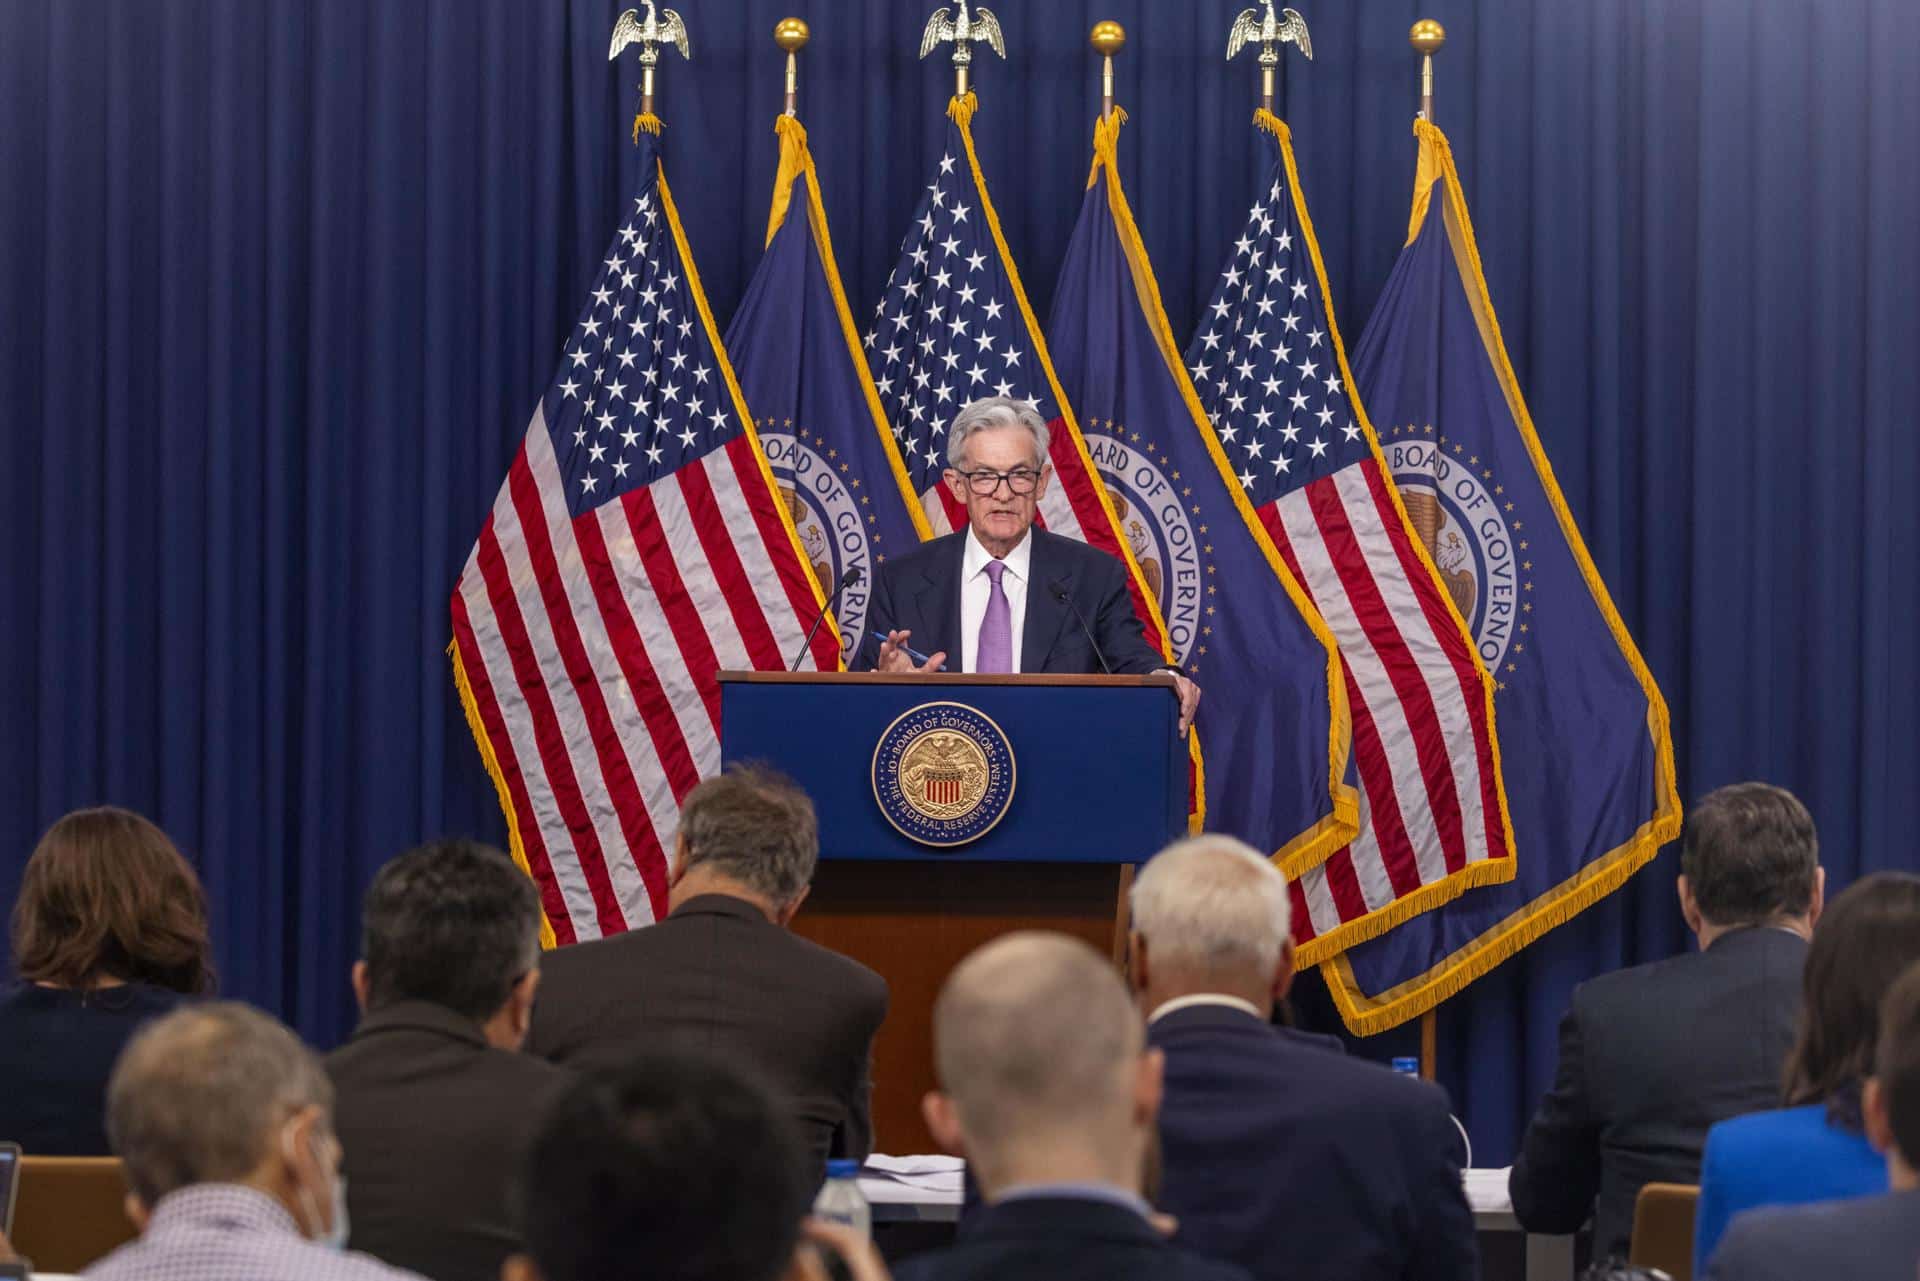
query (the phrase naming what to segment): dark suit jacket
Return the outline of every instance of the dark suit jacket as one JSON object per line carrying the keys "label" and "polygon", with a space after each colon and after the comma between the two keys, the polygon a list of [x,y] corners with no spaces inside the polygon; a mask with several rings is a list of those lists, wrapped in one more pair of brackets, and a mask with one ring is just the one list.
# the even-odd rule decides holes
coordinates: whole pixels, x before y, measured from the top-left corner
{"label": "dark suit jacket", "polygon": [[1324,1277],[1350,1281],[1474,1281],[1477,1275],[1476,1231],[1460,1177],[1466,1154],[1442,1089],[1348,1056],[1325,1039],[1271,1026],[1239,1010],[1201,1005],[1172,1012],[1149,1025],[1148,1040],[1165,1054],[1165,1092],[1160,1115],[1162,1174],[1159,1208],[1180,1220],[1176,1243],[1212,1257],[1236,1262],[1261,1281]]}
{"label": "dark suit jacket", "polygon": [[1710,1281],[1913,1281],[1920,1268],[1920,1191],[1906,1191],[1880,1196],[1802,1206],[1755,1209],[1736,1216],[1711,1261],[1705,1278]]}
{"label": "dark suit jacket", "polygon": [[325,1066],[336,1090],[335,1125],[343,1148],[352,1247],[437,1281],[497,1281],[503,1259],[521,1247],[510,1192],[524,1152],[546,1108],[570,1078],[568,1073],[539,1059],[490,1047],[475,1022],[434,1003],[398,1002],[365,1016],[349,1042],[326,1057]]}
{"label": "dark suit jacket", "polygon": [[872,1147],[870,1058],[873,1039],[888,1010],[887,983],[867,967],[773,925],[752,903],[714,893],[689,899],[661,923],[614,937],[560,949],[546,956],[528,1050],[581,1072],[617,1068],[648,1047],[671,1043],[741,1063],[784,1095],[820,1165],[831,1155],[863,1159]]}
{"label": "dark suit jacket", "polygon": [[[1123,562],[1089,545],[1034,527],[1020,658],[1022,673],[1099,673],[1101,665],[1072,611],[1055,598],[1055,585],[1064,587],[1085,620],[1113,674],[1142,674],[1168,667],[1167,661],[1149,645],[1133,608]],[[967,532],[963,531],[932,540],[888,561],[878,569],[868,616],[871,621],[857,667],[870,670],[877,662],[880,643],[888,630],[911,629],[911,645],[923,654],[946,653],[945,671],[961,671],[961,577]]]}
{"label": "dark suit jacket", "polygon": [[897,1281],[1115,1281],[1247,1281],[1247,1274],[1234,1265],[1207,1259],[1169,1243],[1141,1217],[1126,1207],[1101,1201],[1060,1196],[985,1205],[963,1225],[953,1246],[908,1260],[893,1271]]}
{"label": "dark suit jacket", "polygon": [[1594,1213],[1594,1258],[1627,1254],[1635,1199],[1646,1182],[1697,1183],[1707,1129],[1717,1121],[1779,1105],[1783,1062],[1791,1044],[1806,950],[1804,940],[1781,929],[1749,928],[1721,936],[1709,949],[1598,977],[1576,988],[1563,1025],[1556,1081],[1529,1124],[1509,1184],[1516,1216],[1529,1232],[1572,1233]]}

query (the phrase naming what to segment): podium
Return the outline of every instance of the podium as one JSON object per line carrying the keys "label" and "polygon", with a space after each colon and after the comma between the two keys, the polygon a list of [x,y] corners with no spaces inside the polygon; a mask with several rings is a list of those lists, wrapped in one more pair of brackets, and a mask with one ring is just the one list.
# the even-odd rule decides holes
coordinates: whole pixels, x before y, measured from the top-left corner
{"label": "podium", "polygon": [[[987,940],[1018,929],[1048,929],[1072,934],[1119,959],[1124,945],[1125,897],[1135,865],[1187,831],[1189,753],[1177,734],[1178,696],[1170,675],[894,675],[878,673],[723,672],[720,676],[722,757],[726,764],[758,762],[780,769],[808,792],[819,816],[821,861],[810,897],[793,924],[796,933],[867,964],[889,981],[893,1003],[875,1047],[873,1106],[877,1148],[897,1153],[935,1150],[920,1114],[920,1098],[934,1084],[930,1011],[941,984],[962,958]],[[1008,786],[1004,799],[989,779],[981,810],[950,822],[939,816],[964,808],[980,770],[941,769],[939,733],[949,727],[965,739],[948,756],[969,757]],[[969,782],[945,783],[947,774],[969,776]]]}

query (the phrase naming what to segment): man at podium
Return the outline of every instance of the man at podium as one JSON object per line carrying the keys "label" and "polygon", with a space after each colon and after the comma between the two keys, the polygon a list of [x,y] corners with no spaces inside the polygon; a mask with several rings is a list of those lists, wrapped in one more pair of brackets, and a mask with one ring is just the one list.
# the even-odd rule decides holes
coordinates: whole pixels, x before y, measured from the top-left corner
{"label": "man at podium", "polygon": [[863,654],[862,666],[897,673],[1145,673],[1164,670],[1175,677],[1181,701],[1181,732],[1192,722],[1201,691],[1148,644],[1128,592],[1126,567],[1120,560],[1084,543],[1033,527],[1035,516],[1052,477],[1048,426],[1027,402],[996,396],[962,406],[949,428],[945,484],[968,511],[968,529],[929,541],[878,569],[870,611],[873,637],[885,637]]}

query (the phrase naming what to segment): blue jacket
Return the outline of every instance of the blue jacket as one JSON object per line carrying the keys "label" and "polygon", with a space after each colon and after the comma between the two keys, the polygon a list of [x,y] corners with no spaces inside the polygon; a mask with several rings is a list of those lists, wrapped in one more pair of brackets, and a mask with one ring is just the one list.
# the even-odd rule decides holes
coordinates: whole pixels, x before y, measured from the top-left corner
{"label": "blue jacket", "polygon": [[1324,1277],[1347,1281],[1474,1281],[1478,1271],[1474,1224],[1461,1179],[1465,1150],[1441,1089],[1329,1048],[1326,1039],[1275,1028],[1244,1012],[1221,1006],[1193,1006],[1170,1013],[1151,1023],[1147,1039],[1166,1054],[1165,1089],[1160,1118],[1163,1169],[1158,1207],[1180,1220],[1175,1242],[1212,1257],[1237,1262],[1262,1281]]}
{"label": "blue jacket", "polygon": [[1888,1191],[1885,1159],[1874,1151],[1864,1135],[1830,1123],[1823,1104],[1814,1105],[1756,1113],[1716,1124],[1709,1130],[1701,1168],[1701,1191],[1696,1217],[1694,1275],[1702,1276],[1732,1217],[1759,1206],[1797,1204],[1876,1195]]}
{"label": "blue jacket", "polygon": [[1249,1281],[1238,1267],[1198,1256],[1169,1243],[1135,1211],[1099,1200],[1059,1196],[1017,1200],[983,1206],[962,1225],[953,1246],[911,1259],[892,1270],[899,1281]]}

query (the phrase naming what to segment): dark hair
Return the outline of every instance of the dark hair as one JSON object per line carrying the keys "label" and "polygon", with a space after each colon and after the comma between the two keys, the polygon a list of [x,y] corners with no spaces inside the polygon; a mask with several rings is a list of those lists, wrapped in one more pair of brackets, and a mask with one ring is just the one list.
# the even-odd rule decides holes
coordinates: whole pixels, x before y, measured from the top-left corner
{"label": "dark hair", "polygon": [[537,894],[530,880],[507,856],[489,846],[467,839],[449,839],[424,844],[389,861],[376,875],[363,901],[362,955],[367,967],[369,1010],[403,1000],[430,1001],[480,1022],[487,1020],[505,1004],[515,983],[537,965],[541,916]]}
{"label": "dark hair", "polygon": [[1887,1110],[1895,1146],[1909,1165],[1920,1164],[1920,961],[1908,966],[1886,995],[1880,1011],[1879,1038],[1874,1069]]}
{"label": "dark hair", "polygon": [[1788,791],[1765,783],[1750,782],[1721,787],[1695,803],[1686,819],[1680,867],[1701,915],[1711,924],[1723,927],[1761,924],[1784,917],[1801,916],[1810,910],[1817,880],[1818,846],[1813,820],[1803,804]]}
{"label": "dark hair", "polygon": [[581,1079],[560,1096],[544,1119],[523,1162],[520,1192],[524,1240],[545,1281],[599,1281],[633,1273],[639,1259],[653,1281],[773,1281],[790,1261],[819,1171],[809,1171],[801,1142],[768,1091],[724,1060],[675,1052],[645,1053],[616,1077]]}
{"label": "dark hair", "polygon": [[810,798],[790,779],[773,769],[756,765],[739,765],[699,784],[687,794],[681,810],[680,831],[685,838],[687,866],[705,864],[743,883],[782,906],[794,901],[811,882],[818,855],[817,819]]}
{"label": "dark hair", "polygon": [[204,891],[192,867],[157,826],[137,814],[114,806],[73,811],[53,824],[42,837],[26,865],[11,922],[14,964],[21,980],[84,990],[108,979],[147,984],[191,995],[210,991],[214,985]]}
{"label": "dark hair", "polygon": [[1789,1106],[1825,1101],[1835,1121],[1859,1130],[1859,1087],[1874,1068],[1881,1002],[1901,971],[1920,958],[1920,875],[1883,871],[1863,878],[1834,899],[1820,918],[1806,959],[1797,1039],[1786,1063],[1784,1097]]}

